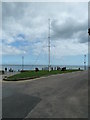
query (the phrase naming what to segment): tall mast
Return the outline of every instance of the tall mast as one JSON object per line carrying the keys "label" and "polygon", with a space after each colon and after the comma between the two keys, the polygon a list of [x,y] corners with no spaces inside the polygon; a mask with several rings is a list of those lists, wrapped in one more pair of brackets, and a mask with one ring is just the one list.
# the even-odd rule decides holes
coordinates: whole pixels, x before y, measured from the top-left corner
{"label": "tall mast", "polygon": [[49,29],[48,34],[48,61],[49,59],[48,63],[49,61],[48,65],[49,72],[50,70],[50,17],[48,20],[48,25]]}
{"label": "tall mast", "polygon": [[86,70],[86,55],[84,55],[84,70]]}

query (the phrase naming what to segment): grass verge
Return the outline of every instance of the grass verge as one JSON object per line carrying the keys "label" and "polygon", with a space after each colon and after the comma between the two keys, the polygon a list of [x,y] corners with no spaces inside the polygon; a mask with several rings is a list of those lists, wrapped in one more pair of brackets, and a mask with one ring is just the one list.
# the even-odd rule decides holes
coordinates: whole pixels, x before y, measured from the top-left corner
{"label": "grass verge", "polygon": [[54,70],[49,72],[50,71],[44,70],[46,71],[37,71],[39,72],[32,71],[22,72],[18,74],[11,76],[6,79],[3,80],[9,81],[13,81],[24,80],[38,78],[43,76],[47,76],[57,74],[67,73],[72,72],[79,71],[81,70],[70,70],[62,71],[58,71]]}

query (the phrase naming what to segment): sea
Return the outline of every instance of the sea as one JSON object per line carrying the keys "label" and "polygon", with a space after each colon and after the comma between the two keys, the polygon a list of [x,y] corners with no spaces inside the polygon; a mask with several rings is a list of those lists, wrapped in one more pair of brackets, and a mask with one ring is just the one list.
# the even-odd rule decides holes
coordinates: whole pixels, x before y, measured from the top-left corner
{"label": "sea", "polygon": [[[11,67],[14,71],[18,71],[23,69],[24,70],[35,70],[36,66],[39,70],[42,70],[42,67],[44,69],[48,69],[48,65],[22,65],[24,66],[20,65],[13,65],[7,64],[9,65],[0,65],[0,70],[5,70],[6,67],[8,71]],[[51,65],[51,68],[52,66],[54,70],[57,66],[61,68],[64,67],[66,67],[68,69],[76,69],[80,68],[82,71],[84,68],[84,66],[74,65]],[[88,68],[87,66],[86,68]]]}

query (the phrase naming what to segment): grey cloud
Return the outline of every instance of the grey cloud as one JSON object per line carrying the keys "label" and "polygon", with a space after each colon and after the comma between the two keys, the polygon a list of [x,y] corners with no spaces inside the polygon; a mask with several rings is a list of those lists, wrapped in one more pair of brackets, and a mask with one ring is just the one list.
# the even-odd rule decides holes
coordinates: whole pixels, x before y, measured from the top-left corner
{"label": "grey cloud", "polygon": [[8,17],[9,19],[9,17],[13,17],[17,19],[18,18],[23,18],[25,7],[27,8],[28,4],[27,3],[17,2],[3,2],[2,5],[2,14],[4,19]]}
{"label": "grey cloud", "polygon": [[52,39],[65,39],[63,40],[67,39],[65,40],[70,39],[79,39],[77,40],[81,43],[83,43],[87,42],[88,36],[87,32],[88,26],[88,25],[87,21],[81,22],[83,21],[79,21],[75,20],[78,18],[74,19],[69,17],[70,18],[68,18],[64,21],[62,23],[58,23],[61,22],[56,20],[54,22],[53,20],[51,24],[52,36],[51,35]]}
{"label": "grey cloud", "polygon": [[[48,32],[48,17],[54,17],[58,20],[56,20],[52,21],[51,25],[51,29],[52,31],[51,36],[52,38],[57,40],[62,39],[66,40],[69,39],[69,40],[78,39],[79,42],[82,43],[87,42],[87,32],[86,34],[87,26],[87,20],[83,22],[81,22],[83,17],[82,16],[82,12],[80,16],[80,11],[78,14],[76,13],[80,7],[73,5],[68,6],[68,4],[64,4],[50,3],[36,3],[14,2],[8,3],[3,3],[3,27],[5,32],[6,30],[6,33],[13,32],[14,34],[18,34],[18,32],[23,32],[27,37],[27,39],[33,39],[33,37],[37,37],[38,35],[38,39],[40,37],[46,36],[47,38]],[[62,20],[62,16],[64,12],[66,16],[65,15],[63,19]],[[72,16],[70,17],[65,17],[67,16]],[[82,6],[81,3],[80,5]],[[64,8],[62,7],[65,6]],[[72,8],[72,12],[71,10]],[[73,17],[74,15],[74,19]],[[81,17],[78,17],[79,16]]]}
{"label": "grey cloud", "polygon": [[[54,43],[54,45],[58,46],[57,52],[55,52],[59,54],[57,56],[61,55],[60,54],[59,50],[61,46],[61,54],[67,55],[71,53],[72,50],[72,54],[80,54],[85,52],[87,47],[86,44],[79,44],[81,43],[85,43],[87,38],[87,32],[86,34],[87,26],[87,20],[85,22],[85,20],[87,17],[87,5],[79,3],[75,4],[75,3],[72,4],[68,3],[38,3],[14,2],[9,3],[7,2],[8,3],[3,3],[2,9],[3,13],[2,12],[3,24],[2,22],[4,34],[4,38],[7,42],[5,46],[7,45],[7,47],[4,47],[9,49],[8,52],[9,53],[11,54],[11,49],[13,49],[13,51],[16,51],[16,54],[20,54],[22,50],[23,49],[21,48],[16,47],[16,48],[11,45],[11,43],[16,41],[16,39],[13,39],[13,36],[16,36],[21,33],[25,35],[26,37],[26,42],[28,41],[31,43],[32,41],[35,42],[38,47],[38,49],[35,48],[37,47],[33,48],[31,48],[31,44],[25,47],[23,48],[26,52],[32,50],[32,51],[35,49],[37,53],[39,51],[40,51],[41,46],[44,41],[44,39],[41,39],[45,37],[45,39],[47,43],[48,33],[48,18],[54,19],[53,18],[58,19],[51,22],[51,37],[53,37],[52,41],[53,40],[55,39],[57,41],[53,41]],[[39,45],[35,41],[40,40],[40,44]],[[66,50],[66,46],[68,45],[69,51]],[[76,38],[78,42],[79,43],[76,42],[75,44],[74,41]],[[64,41],[64,43],[62,39],[66,40]],[[7,49],[5,51],[7,54]],[[80,12],[81,10],[82,12],[82,13]],[[55,50],[57,48],[56,46]],[[83,19],[83,22],[80,21],[82,21]],[[72,49],[75,48],[74,50]],[[69,45],[68,43],[69,41]],[[9,47],[8,45],[9,43]],[[62,52],[63,50],[63,54]]]}
{"label": "grey cloud", "polygon": [[90,29],[90,1],[88,4],[88,26]]}
{"label": "grey cloud", "polygon": [[80,43],[84,43],[88,42],[88,31],[87,30],[85,31],[81,31],[78,37]]}

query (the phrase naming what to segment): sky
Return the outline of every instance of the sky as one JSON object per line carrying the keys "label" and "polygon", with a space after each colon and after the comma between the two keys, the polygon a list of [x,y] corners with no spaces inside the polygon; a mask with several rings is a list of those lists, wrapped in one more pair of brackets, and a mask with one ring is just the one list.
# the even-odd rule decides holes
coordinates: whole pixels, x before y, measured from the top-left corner
{"label": "sky", "polygon": [[74,3],[73,1],[72,3],[66,2],[68,3],[62,2],[53,2],[42,2],[44,3],[38,2],[3,2],[2,5],[2,52],[3,60],[2,59],[3,64],[21,64],[22,60],[22,56],[24,56],[24,64],[43,64],[47,65],[48,63],[48,19],[50,18],[50,33],[51,40],[50,38],[51,47],[50,51],[51,55],[51,64],[54,65],[83,65],[84,58],[84,54],[88,55],[88,6],[88,2],[78,2]]}

